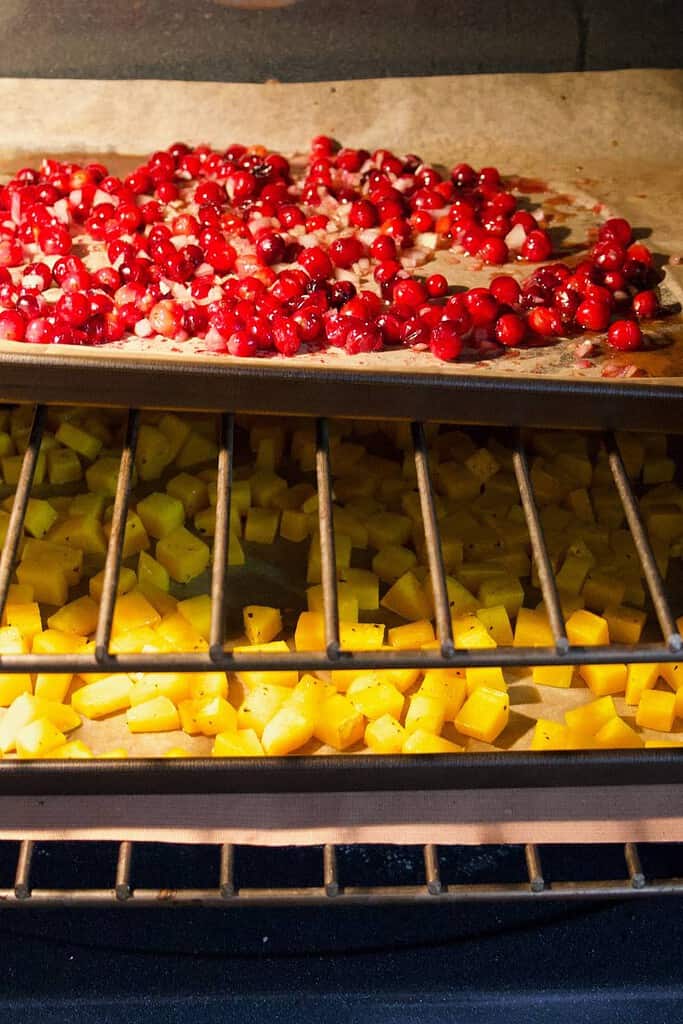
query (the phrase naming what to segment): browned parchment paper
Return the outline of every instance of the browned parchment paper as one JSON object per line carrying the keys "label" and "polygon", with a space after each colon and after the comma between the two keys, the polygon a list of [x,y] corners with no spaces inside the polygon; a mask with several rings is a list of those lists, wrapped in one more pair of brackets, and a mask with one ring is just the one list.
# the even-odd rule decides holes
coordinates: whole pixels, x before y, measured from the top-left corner
{"label": "browned parchment paper", "polygon": [[[197,143],[262,142],[290,153],[300,150],[314,133],[330,133],[350,144],[418,151],[427,159],[447,163],[497,164],[503,172],[549,180],[556,193],[570,193],[588,210],[593,199],[652,230],[651,245],[666,258],[683,255],[683,216],[680,211],[683,171],[683,72],[626,71],[601,73],[386,80],[294,85],[242,85],[209,83],[0,80],[0,172],[20,166],[38,153],[110,154],[113,166],[126,166],[125,154],[145,154],[178,138]],[[329,797],[273,797],[149,798],[0,800],[0,836],[145,837],[165,840],[285,843],[375,841],[447,842],[556,841],[683,838],[683,808],[678,791],[620,792],[598,789],[591,792],[539,790],[533,795],[496,791],[486,794],[351,794]],[[586,699],[585,689],[539,691],[520,675],[511,685],[513,712],[507,745],[514,750],[528,747],[533,720],[540,715],[560,719],[565,709]],[[124,745],[132,755],[153,756],[179,743],[194,753],[206,753],[208,741],[177,734],[130,738],[120,717],[101,723],[86,723],[78,732],[98,749]],[[671,265],[666,272],[672,288],[683,285],[681,267]],[[661,374],[683,373],[683,367],[667,356]],[[454,266],[448,274],[462,280],[463,267]]]}
{"label": "browned parchment paper", "polygon": [[[0,80],[3,121],[0,172],[46,153],[98,154],[120,167],[122,154],[145,154],[179,137],[190,142],[262,142],[291,154],[301,151],[315,133],[328,132],[351,144],[412,150],[447,166],[463,158],[476,164],[496,163],[505,173],[529,176],[549,184],[551,191],[529,197],[544,203],[558,225],[570,230],[562,246],[577,258],[591,222],[617,211],[653,233],[649,241],[665,263],[683,253],[683,221],[678,200],[683,184],[683,73],[672,71],[626,71],[603,73],[388,79],[316,84],[224,84],[220,83]],[[399,351],[352,357],[337,351],[298,355],[287,368],[346,369],[359,374],[380,369],[390,372],[417,374],[436,370],[446,376],[542,376],[576,380],[600,377],[605,363],[635,363],[655,380],[683,382],[683,328],[678,320],[650,324],[651,352],[600,355],[591,366],[576,366],[571,342],[486,361],[443,364],[427,353]],[[114,353],[119,358],[179,367],[189,359],[230,369],[231,358],[203,353],[201,344],[132,340],[87,352],[98,363]],[[452,284],[484,284],[499,270],[472,270],[472,261],[441,252],[429,268],[443,272]],[[667,301],[681,301],[683,270],[667,264],[664,291]],[[35,347],[0,342],[0,351],[31,352]],[[66,346],[59,353],[66,360],[84,355]],[[518,264],[504,269],[521,277],[529,268]]]}

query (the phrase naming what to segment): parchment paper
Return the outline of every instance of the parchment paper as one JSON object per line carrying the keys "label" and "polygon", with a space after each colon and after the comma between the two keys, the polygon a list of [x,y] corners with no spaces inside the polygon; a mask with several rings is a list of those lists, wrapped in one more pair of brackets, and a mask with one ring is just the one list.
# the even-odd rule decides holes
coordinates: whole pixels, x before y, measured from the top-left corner
{"label": "parchment paper", "polygon": [[[418,152],[431,162],[497,164],[504,173],[531,176],[551,182],[556,194],[565,190],[588,208],[592,199],[653,231],[650,243],[665,260],[683,255],[683,219],[680,208],[683,171],[683,72],[628,71],[605,73],[385,80],[293,85],[241,85],[209,83],[0,80],[0,172],[17,168],[37,154],[110,154],[113,168],[133,165],[122,154],[148,153],[178,138],[194,143],[261,142],[290,153],[300,150],[313,134],[330,133],[350,144]],[[465,794],[367,794],[318,799],[249,797],[90,800],[0,801],[0,836],[149,837],[166,840],[295,843],[329,841],[491,842],[683,837],[681,797],[648,793],[648,805],[628,793],[617,809],[613,794],[599,790],[588,793],[501,794],[483,799]],[[539,690],[520,674],[510,687],[513,712],[504,742],[510,750],[528,747],[533,720],[541,715],[560,720],[565,709],[587,699],[585,688]],[[86,723],[77,733],[99,750],[124,744],[131,754],[154,755],[179,743],[193,753],[205,753],[210,741],[177,734],[123,739],[121,716],[99,723]],[[683,365],[667,357],[661,373],[683,374]],[[672,288],[683,284],[680,266],[667,267]],[[594,823],[583,832],[566,823],[568,819]],[[607,804],[617,825],[602,826]],[[641,813],[647,805],[652,813],[646,821]]]}

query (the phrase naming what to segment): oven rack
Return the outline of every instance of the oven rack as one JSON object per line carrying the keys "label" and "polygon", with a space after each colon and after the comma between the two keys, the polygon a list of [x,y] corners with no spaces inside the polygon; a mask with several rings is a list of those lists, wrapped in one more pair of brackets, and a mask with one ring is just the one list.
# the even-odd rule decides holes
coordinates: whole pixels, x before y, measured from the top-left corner
{"label": "oven rack", "polygon": [[[402,882],[401,857],[382,857],[381,883],[346,884],[340,876],[339,859],[343,859],[345,847],[330,846],[299,848],[295,855],[303,853],[307,863],[305,884],[273,885],[259,873],[258,885],[239,886],[236,876],[236,862],[253,855],[254,847],[237,847],[230,844],[210,844],[209,849],[216,866],[214,873],[204,862],[201,875],[207,882],[194,887],[135,884],[135,854],[142,845],[125,840],[117,844],[116,862],[110,885],[102,887],[34,886],[34,862],[39,851],[49,858],[53,848],[62,847],[62,856],[74,846],[88,847],[87,857],[92,862],[98,853],[98,840],[70,844],[25,839],[19,842],[13,884],[0,889],[0,909],[65,906],[176,907],[189,906],[235,907],[292,905],[327,906],[428,903],[533,902],[590,899],[617,899],[683,895],[683,877],[650,877],[644,872],[638,845],[630,842],[622,846],[624,873],[607,879],[585,869],[600,847],[563,845],[560,849],[568,866],[562,877],[552,878],[543,870],[543,849],[534,844],[490,848],[518,858],[521,881],[503,881],[494,867],[491,881],[451,881],[444,878],[442,864],[455,854],[461,861],[461,878],[468,874],[468,857],[479,848],[424,845],[420,850],[422,882]],[[157,848],[154,860],[155,877],[181,862],[184,854],[194,849],[189,844],[164,844],[161,853]],[[267,848],[270,858],[292,857],[292,848]],[[89,875],[89,860],[78,865],[85,878]],[[0,855],[5,854],[2,848],[17,845],[7,841],[0,843]],[[589,876],[581,880],[563,876],[578,873]],[[362,854],[368,848],[359,843],[353,850]]]}
{"label": "oven rack", "polygon": [[[336,578],[332,480],[328,419],[316,420],[316,469],[325,637],[325,650],[309,652],[238,654],[225,650],[225,592],[230,583],[227,565],[234,444],[234,414],[226,412],[217,417],[219,442],[215,541],[212,564],[210,645],[208,652],[116,654],[110,652],[112,625],[141,412],[129,410],[111,523],[94,652],[87,654],[37,655],[0,655],[1,673],[47,673],[252,671],[408,668],[503,667],[679,661],[683,643],[648,536],[614,433],[603,434],[612,476],[636,550],[663,639],[653,643],[581,647],[568,642],[553,569],[544,538],[522,431],[518,431],[512,458],[515,475],[554,642],[552,647],[505,647],[465,651],[454,644],[440,536],[423,423],[412,422],[411,433],[428,562],[433,582],[436,627],[440,648],[427,651],[349,651],[340,649]],[[221,775],[249,788],[259,776],[267,787],[297,789],[290,772],[308,789],[315,786],[313,776],[336,773],[340,788],[368,770],[368,758],[350,756],[285,759],[290,767],[282,772],[283,759],[249,759],[249,766],[229,760],[187,758],[181,763],[125,762],[6,762],[0,777],[2,791],[23,781],[33,793],[51,777],[51,786],[92,776],[117,776],[130,785],[134,774],[147,764],[147,783],[174,785],[201,762],[205,780]],[[394,774],[400,789],[418,785],[418,774],[412,770],[421,762],[432,783],[444,788],[447,784],[434,767],[436,761],[453,779],[487,763],[493,771],[518,766],[526,780],[515,784],[533,785],[534,767],[578,769],[585,782],[596,771],[648,764],[659,782],[675,781],[664,769],[683,767],[680,749],[664,751],[577,752],[539,755],[518,753],[410,758],[373,758],[372,772],[380,776]],[[4,608],[23,532],[23,525],[46,421],[47,407],[36,405],[0,562],[0,617]],[[135,790],[145,792],[140,779]]]}

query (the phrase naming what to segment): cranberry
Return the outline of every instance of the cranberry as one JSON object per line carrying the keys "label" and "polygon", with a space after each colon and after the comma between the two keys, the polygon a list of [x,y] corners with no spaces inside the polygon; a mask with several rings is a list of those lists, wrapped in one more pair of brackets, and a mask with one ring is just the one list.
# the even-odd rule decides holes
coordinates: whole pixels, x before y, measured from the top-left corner
{"label": "cranberry", "polygon": [[505,242],[501,238],[495,237],[489,237],[479,247],[477,254],[485,263],[492,265],[501,265],[507,262],[508,258],[508,248]]}
{"label": "cranberry", "polygon": [[25,341],[34,344],[50,344],[53,338],[54,326],[49,320],[43,317],[38,317],[30,320],[25,329]]}
{"label": "cranberry", "polygon": [[345,349],[350,354],[355,354],[369,352],[378,350],[382,348],[382,335],[380,329],[376,326],[367,323],[360,326],[352,326],[346,334],[345,343]]}
{"label": "cranberry", "polygon": [[621,247],[625,247],[630,243],[632,236],[632,229],[630,223],[626,220],[622,218],[609,218],[600,228],[598,234],[599,242],[606,242],[615,243]]}
{"label": "cranberry", "polygon": [[422,282],[412,278],[408,278],[397,281],[393,288],[393,301],[414,308],[419,306],[424,303],[427,297],[427,292]]}
{"label": "cranberry", "polygon": [[618,270],[609,270],[604,273],[603,278],[603,285],[613,293],[617,292],[621,292],[625,290],[627,286],[627,282],[622,272]]}
{"label": "cranberry", "polygon": [[559,336],[562,332],[563,327],[561,318],[559,314],[556,310],[546,307],[537,307],[529,312],[527,319],[530,327],[532,331],[542,337],[552,337]]}
{"label": "cranberry", "polygon": [[0,268],[19,266],[23,260],[23,248],[20,243],[9,239],[0,238]]}
{"label": "cranberry", "polygon": [[351,225],[364,229],[374,227],[378,222],[378,214],[376,206],[368,200],[361,199],[352,203],[349,215],[349,221]]}
{"label": "cranberry", "polygon": [[236,251],[230,243],[224,240],[214,242],[206,249],[205,256],[206,262],[209,263],[218,274],[226,274],[234,267],[237,256]]}
{"label": "cranberry", "polygon": [[228,353],[234,356],[245,357],[252,357],[256,355],[258,351],[258,341],[243,328],[232,333],[228,339],[227,344]]}
{"label": "cranberry", "polygon": [[397,252],[396,244],[393,238],[387,235],[379,235],[372,243],[370,247],[370,253],[373,258],[379,261],[384,261],[396,258]]}
{"label": "cranberry", "polygon": [[286,356],[293,356],[299,350],[301,342],[301,338],[298,325],[294,321],[283,316],[277,316],[273,322],[272,328],[273,340],[277,351]]}
{"label": "cranberry", "polygon": [[653,282],[650,268],[644,263],[636,259],[629,258],[623,263],[622,272],[627,281],[633,286],[641,290],[647,289]]}
{"label": "cranberry", "polygon": [[39,230],[38,240],[40,247],[45,254],[50,255],[64,255],[70,251],[72,244],[71,238],[67,229],[63,227],[50,227]]}
{"label": "cranberry", "polygon": [[174,338],[178,331],[182,329],[183,310],[179,303],[166,299],[155,304],[149,312],[148,319],[154,332],[168,338]]}
{"label": "cranberry", "polygon": [[[32,264],[25,268],[22,274],[22,286],[26,291],[41,292],[48,288],[52,279],[52,273],[50,269],[46,264],[41,262]],[[35,278],[30,287],[27,283],[29,277]]]}
{"label": "cranberry", "polygon": [[476,173],[471,166],[465,163],[462,163],[455,166],[451,172],[451,178],[455,185],[462,188],[470,188],[476,183]]}
{"label": "cranberry", "polygon": [[57,315],[69,325],[79,327],[83,325],[91,314],[91,305],[89,300],[82,292],[72,292],[61,296],[56,305],[56,309]]}
{"label": "cranberry", "polygon": [[42,297],[28,293],[23,293],[18,296],[15,304],[17,311],[30,320],[39,317],[42,312],[45,308],[45,301]]}
{"label": "cranberry", "polygon": [[513,313],[505,313],[497,321],[495,327],[495,338],[502,344],[507,347],[514,347],[520,344],[525,338],[527,329],[524,320],[519,316]]}
{"label": "cranberry", "polygon": [[520,295],[520,288],[518,283],[514,278],[509,275],[500,275],[492,279],[489,285],[489,289],[499,304],[513,306],[518,303]]}
{"label": "cranberry", "polygon": [[330,246],[329,253],[333,264],[337,267],[347,269],[363,257],[363,247],[361,242],[355,237],[337,238]]}
{"label": "cranberry", "polygon": [[402,265],[396,260],[387,260],[380,263],[374,268],[373,275],[375,281],[381,285],[387,285],[394,281],[397,275],[402,272]]}
{"label": "cranberry", "polygon": [[566,287],[562,287],[555,290],[553,298],[553,304],[564,324],[570,324],[574,319],[575,314],[581,302],[581,298],[577,292]]}
{"label": "cranberry", "polygon": [[632,300],[633,311],[639,319],[649,319],[656,316],[659,308],[659,305],[656,293],[652,290],[648,290],[637,293]]}
{"label": "cranberry", "polygon": [[594,247],[592,251],[593,258],[597,266],[606,271],[619,270],[622,266],[626,257],[625,250],[619,246],[609,241],[603,241]]}
{"label": "cranberry", "polygon": [[298,326],[301,339],[305,342],[311,342],[318,338],[322,332],[323,326],[323,321],[320,313],[313,309],[302,309],[293,314],[292,319]]}
{"label": "cranberry", "polygon": [[462,340],[453,322],[449,321],[444,321],[431,328],[429,339],[429,346],[433,355],[444,361],[450,361],[456,358],[460,354],[462,347]]}
{"label": "cranberry", "polygon": [[635,321],[631,320],[620,320],[614,322],[609,328],[607,338],[609,345],[614,348],[623,351],[630,351],[638,349],[642,346],[643,337],[641,329]]}
{"label": "cranberry", "polygon": [[420,233],[426,232],[432,229],[434,221],[433,217],[426,210],[421,210],[412,214],[409,220],[410,225],[415,232]]}
{"label": "cranberry", "polygon": [[510,220],[511,226],[521,225],[527,235],[533,231],[537,230],[537,223],[533,216],[527,211],[522,210],[514,212]]}
{"label": "cranberry", "polygon": [[627,247],[627,254],[630,259],[635,260],[648,266],[652,266],[654,262],[652,254],[648,247],[640,243],[633,243]]}
{"label": "cranberry", "polygon": [[319,280],[331,276],[333,269],[330,258],[324,250],[318,246],[314,246],[303,250],[299,255],[297,261],[306,271],[313,280]]}
{"label": "cranberry", "polygon": [[392,312],[388,311],[380,314],[377,318],[376,323],[382,334],[383,340],[385,344],[393,346],[399,344],[401,340],[401,333],[403,321]]}
{"label": "cranberry", "polygon": [[178,199],[179,195],[179,191],[176,185],[169,181],[164,181],[159,183],[155,191],[155,195],[160,202],[166,203],[170,203]]}
{"label": "cranberry", "polygon": [[464,298],[466,306],[474,326],[484,326],[493,322],[496,318],[498,310],[498,303],[491,293],[487,290],[483,288],[475,288],[465,293]]}
{"label": "cranberry", "polygon": [[592,299],[585,299],[578,307],[575,314],[576,323],[584,329],[592,331],[601,331],[607,328],[610,318],[610,308],[602,302]]}
{"label": "cranberry", "polygon": [[477,226],[473,225],[463,231],[460,239],[460,243],[465,251],[469,255],[476,255],[479,251],[480,247],[486,242],[487,236],[484,230]]}
{"label": "cranberry", "polygon": [[0,339],[7,341],[23,341],[26,329],[26,320],[22,314],[14,310],[7,310],[0,313]]}
{"label": "cranberry", "polygon": [[448,288],[448,283],[445,276],[439,273],[428,276],[425,282],[425,285],[428,295],[433,298],[439,298],[446,295]]}
{"label": "cranberry", "polygon": [[[86,290],[92,285],[92,279],[90,273],[83,267],[77,270],[71,271],[64,275],[59,283],[63,292],[73,292]],[[117,271],[113,271],[116,275],[118,279]],[[104,269],[114,269],[112,268],[101,268]]]}
{"label": "cranberry", "polygon": [[521,249],[521,255],[523,259],[533,262],[540,262],[550,258],[552,251],[552,244],[549,237],[545,231],[537,229],[530,231]]}
{"label": "cranberry", "polygon": [[404,322],[401,329],[401,340],[404,345],[410,347],[428,347],[431,332],[429,327],[417,316],[412,316]]}

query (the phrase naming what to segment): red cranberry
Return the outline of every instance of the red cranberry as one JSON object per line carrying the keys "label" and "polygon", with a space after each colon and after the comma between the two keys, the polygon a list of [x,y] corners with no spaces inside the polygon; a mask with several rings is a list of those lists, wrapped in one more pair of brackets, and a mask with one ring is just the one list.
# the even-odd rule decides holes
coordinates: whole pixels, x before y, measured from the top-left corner
{"label": "red cranberry", "polygon": [[277,263],[282,262],[285,255],[285,243],[281,235],[274,232],[268,232],[258,238],[255,249],[258,258],[261,263],[268,266]]}
{"label": "red cranberry", "polygon": [[165,299],[153,306],[148,315],[148,319],[154,332],[168,338],[174,338],[178,331],[182,329],[183,310],[179,303],[169,299]]}
{"label": "red cranberry", "polygon": [[310,342],[316,339],[321,335],[323,327],[323,321],[320,313],[313,309],[302,309],[293,314],[292,319],[298,326],[301,339],[305,342]]}
{"label": "red cranberry", "polygon": [[387,235],[379,235],[372,243],[370,249],[370,253],[373,258],[379,261],[383,261],[396,258],[397,252],[396,244],[393,238]]}
{"label": "red cranberry", "polygon": [[345,349],[350,354],[355,354],[369,352],[378,350],[382,348],[382,334],[378,327],[367,323],[360,326],[352,326],[346,334],[345,343]]}
{"label": "red cranberry", "polygon": [[627,247],[627,254],[630,259],[635,260],[648,266],[652,266],[654,262],[652,254],[648,247],[640,243],[633,243]]}
{"label": "red cranberry", "polygon": [[649,319],[656,316],[659,308],[659,305],[656,293],[652,290],[648,290],[637,293],[632,300],[633,311],[639,319]]}
{"label": "red cranberry", "polygon": [[299,255],[297,261],[306,271],[313,280],[319,280],[331,276],[333,269],[331,259],[324,250],[317,246],[314,246],[303,250]]}
{"label": "red cranberry", "polygon": [[[59,283],[63,292],[73,292],[86,290],[92,285],[92,279],[90,273],[83,267],[77,270],[71,271],[64,275]],[[114,272],[118,279],[118,273]],[[112,268],[102,268],[105,269],[114,269]]]}
{"label": "red cranberry", "polygon": [[38,317],[29,321],[25,330],[25,341],[34,344],[50,344],[53,338],[54,326],[49,320],[43,317]]}
{"label": "red cranberry", "polygon": [[507,262],[508,258],[508,247],[502,238],[494,237],[489,237],[479,247],[477,254],[485,263],[492,265],[501,265]]}
{"label": "red cranberry", "polygon": [[428,295],[433,298],[439,298],[446,295],[448,288],[448,283],[446,277],[442,274],[431,274],[426,280],[425,284]]}
{"label": "red cranberry", "polygon": [[7,310],[0,313],[0,339],[7,341],[23,341],[26,329],[26,321],[22,314],[14,310]]}
{"label": "red cranberry", "polygon": [[378,216],[377,209],[373,203],[368,200],[361,199],[352,203],[349,215],[349,223],[354,226],[363,229],[374,227],[378,221]]}
{"label": "red cranberry", "polygon": [[643,336],[640,328],[636,322],[632,320],[620,320],[614,322],[609,328],[607,338],[609,345],[614,348],[623,351],[630,351],[638,349],[642,346]]}
{"label": "red cranberry", "polygon": [[396,282],[393,289],[393,301],[410,307],[415,308],[424,303],[427,297],[427,293],[424,285],[418,280],[411,278],[406,278]]}
{"label": "red cranberry", "polygon": [[605,271],[619,270],[623,264],[626,256],[624,249],[612,242],[604,241],[593,247],[592,254],[595,264]]}
{"label": "red cranberry", "polygon": [[520,288],[518,283],[514,278],[509,275],[500,275],[492,279],[489,285],[489,290],[500,305],[514,306],[518,303],[520,295]]}
{"label": "red cranberry", "polygon": [[230,243],[222,239],[220,242],[214,242],[206,249],[205,258],[206,262],[209,263],[218,274],[225,274],[231,271],[235,264],[237,255],[236,251]]}
{"label": "red cranberry", "polygon": [[621,292],[625,290],[627,286],[627,282],[622,272],[618,270],[609,270],[604,273],[603,278],[603,285],[613,293],[617,292]]}
{"label": "red cranberry", "polygon": [[573,321],[577,309],[581,302],[581,296],[576,292],[566,287],[562,287],[555,290],[553,298],[553,304],[564,324],[569,324]]}
{"label": "red cranberry", "polygon": [[50,255],[64,255],[70,251],[72,244],[71,238],[67,229],[63,227],[50,227],[39,230],[38,240],[40,247],[45,254]]}
{"label": "red cranberry", "polygon": [[401,342],[408,347],[428,347],[431,332],[429,327],[417,316],[412,316],[404,322],[401,329]]}
{"label": "red cranberry", "polygon": [[17,311],[23,315],[26,319],[31,320],[40,316],[41,312],[45,309],[45,301],[42,297],[28,293],[23,293],[18,296],[15,304]]}
{"label": "red cranberry", "polygon": [[460,354],[462,347],[462,341],[453,322],[449,321],[444,321],[432,327],[429,338],[429,346],[433,355],[442,360],[447,361],[454,360]]}
{"label": "red cranberry", "polygon": [[74,292],[61,296],[56,305],[56,311],[58,316],[72,326],[79,327],[83,325],[91,314],[91,305],[89,299],[83,294],[79,292]]}
{"label": "red cranberry", "polygon": [[293,356],[299,350],[301,342],[300,332],[298,326],[294,321],[283,316],[279,316],[273,321],[272,330],[274,344],[277,351],[286,356]]}
{"label": "red cranberry", "polygon": [[397,316],[391,312],[387,311],[380,314],[377,318],[376,323],[382,334],[383,340],[386,345],[393,346],[398,345],[401,340],[401,333],[403,321]]}
{"label": "red cranberry", "polygon": [[496,318],[498,310],[498,303],[491,293],[487,289],[481,288],[474,288],[465,293],[464,298],[466,306],[474,326],[484,326],[493,322]]}
{"label": "red cranberry", "polygon": [[621,247],[626,247],[632,239],[632,229],[630,223],[626,220],[622,218],[610,218],[599,228],[598,237],[601,242],[606,242],[615,243]]}
{"label": "red cranberry", "polygon": [[19,266],[23,260],[23,248],[21,244],[10,239],[6,239],[0,238],[0,268]]}
{"label": "red cranberry", "polygon": [[592,331],[601,331],[606,329],[609,323],[610,317],[610,308],[605,304],[594,299],[585,299],[578,307],[575,314],[576,323],[584,329]]}
{"label": "red cranberry", "polygon": [[559,336],[562,332],[562,321],[559,314],[556,310],[546,307],[537,307],[529,312],[527,319],[530,327],[532,331],[542,337],[552,337]]}
{"label": "red cranberry", "polygon": [[183,311],[182,325],[183,329],[192,337],[199,336],[206,332],[208,321],[206,311],[204,307],[195,305]]}
{"label": "red cranberry", "polygon": [[340,308],[348,303],[356,294],[356,288],[352,281],[340,280],[342,281],[333,282],[330,288],[329,302],[331,307],[336,308]]}
{"label": "red cranberry", "polygon": [[522,258],[531,262],[540,262],[549,259],[552,253],[552,244],[549,237],[545,231],[537,229],[530,232],[522,246],[521,251]]}
{"label": "red cranberry", "polygon": [[361,242],[356,237],[346,237],[344,238],[339,238],[332,242],[329,249],[329,255],[333,263],[337,267],[347,269],[363,257],[363,247]]}
{"label": "red cranberry", "polygon": [[464,188],[470,188],[476,183],[476,173],[472,167],[464,162],[455,166],[451,172],[451,178],[456,186]]}
{"label": "red cranberry", "polygon": [[231,355],[241,357],[252,357],[256,355],[258,351],[258,345],[257,340],[244,329],[239,329],[232,333],[228,339],[227,344],[227,350]]}
{"label": "red cranberry", "polygon": [[469,255],[476,255],[481,247],[488,238],[484,230],[478,226],[472,225],[463,231],[460,243],[465,251]]}
{"label": "red cranberry", "polygon": [[527,330],[524,320],[519,316],[513,313],[505,313],[497,320],[495,328],[495,334],[497,341],[507,347],[514,347],[520,344],[524,340]]}
{"label": "red cranberry", "polygon": [[514,212],[510,220],[511,226],[521,225],[527,235],[533,231],[537,230],[537,223],[533,216],[527,211],[522,210]]}

